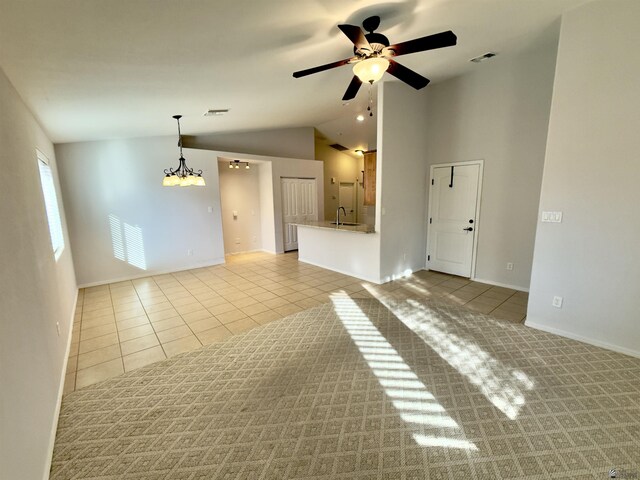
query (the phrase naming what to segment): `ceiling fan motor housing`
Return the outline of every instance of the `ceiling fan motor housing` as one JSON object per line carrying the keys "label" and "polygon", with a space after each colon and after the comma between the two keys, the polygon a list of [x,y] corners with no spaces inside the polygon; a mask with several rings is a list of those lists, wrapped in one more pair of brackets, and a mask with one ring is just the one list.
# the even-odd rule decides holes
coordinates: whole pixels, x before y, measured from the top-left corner
{"label": "ceiling fan motor housing", "polygon": [[[373,49],[375,53],[380,53],[384,48],[388,47],[390,43],[387,37],[382,34],[378,33],[369,33],[365,35],[365,39],[366,38]],[[354,54],[362,53],[356,49],[358,48],[354,48]]]}

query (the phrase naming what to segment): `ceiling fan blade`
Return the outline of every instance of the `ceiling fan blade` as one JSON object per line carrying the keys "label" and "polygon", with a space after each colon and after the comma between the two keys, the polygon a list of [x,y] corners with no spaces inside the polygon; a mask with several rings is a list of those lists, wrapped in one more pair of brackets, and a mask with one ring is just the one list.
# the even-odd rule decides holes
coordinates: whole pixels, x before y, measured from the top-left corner
{"label": "ceiling fan blade", "polygon": [[344,24],[342,25],[338,25],[338,27],[352,42],[358,50],[363,50],[369,52],[373,52],[373,48],[371,46],[369,42],[366,38],[361,28],[353,25]]}
{"label": "ceiling fan blade", "polygon": [[418,90],[425,87],[431,81],[414,71],[398,63],[391,59],[389,59],[390,65],[387,70],[388,73]]}
{"label": "ceiling fan blade", "polygon": [[447,31],[436,34],[427,36],[393,45],[389,46],[384,50],[392,51],[395,56],[404,55],[429,50],[452,46],[457,44],[457,36],[451,31]]}
{"label": "ceiling fan blade", "polygon": [[362,84],[362,82],[355,74],[347,89],[342,99],[344,101],[350,100],[355,98],[360,87]]}
{"label": "ceiling fan blade", "polygon": [[341,66],[350,63],[355,57],[350,58],[331,63],[300,71],[294,72],[293,75],[294,78],[298,78],[309,75]]}

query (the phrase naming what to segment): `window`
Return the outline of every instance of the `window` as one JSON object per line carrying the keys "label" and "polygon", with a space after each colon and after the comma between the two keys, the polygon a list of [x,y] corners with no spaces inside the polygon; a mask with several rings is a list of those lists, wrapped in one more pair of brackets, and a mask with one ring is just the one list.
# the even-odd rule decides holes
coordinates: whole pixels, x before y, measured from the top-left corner
{"label": "window", "polygon": [[64,239],[62,227],[59,206],[53,176],[48,160],[40,151],[36,150],[41,183],[45,204],[48,223],[52,246],[56,261],[59,258],[64,248]]}

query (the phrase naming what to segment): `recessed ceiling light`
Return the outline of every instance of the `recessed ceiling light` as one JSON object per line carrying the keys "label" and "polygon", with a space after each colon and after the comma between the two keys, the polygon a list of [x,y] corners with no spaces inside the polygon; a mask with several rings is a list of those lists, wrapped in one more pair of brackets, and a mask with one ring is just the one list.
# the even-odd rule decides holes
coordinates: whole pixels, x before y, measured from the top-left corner
{"label": "recessed ceiling light", "polygon": [[360,122],[364,121],[365,117],[363,116],[365,115],[359,114],[356,116],[356,120]]}
{"label": "recessed ceiling light", "polygon": [[220,116],[225,114],[229,112],[229,109],[209,109],[202,115],[205,116]]}
{"label": "recessed ceiling light", "polygon": [[470,62],[476,63],[480,63],[489,59],[496,56],[497,54],[493,52],[488,52],[480,56],[470,59]]}

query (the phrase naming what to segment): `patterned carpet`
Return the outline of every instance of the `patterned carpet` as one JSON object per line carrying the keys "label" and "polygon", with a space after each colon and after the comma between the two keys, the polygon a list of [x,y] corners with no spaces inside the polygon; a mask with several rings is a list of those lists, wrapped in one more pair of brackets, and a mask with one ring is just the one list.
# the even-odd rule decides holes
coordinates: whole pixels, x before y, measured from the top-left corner
{"label": "patterned carpet", "polygon": [[640,360],[478,314],[451,305],[408,301],[384,305],[376,300],[340,296],[325,304],[219,343],[145,367],[67,395],[63,400],[51,472],[51,479],[335,479],[544,479],[549,478],[606,479],[615,468],[619,478],[632,478],[640,469]]}

